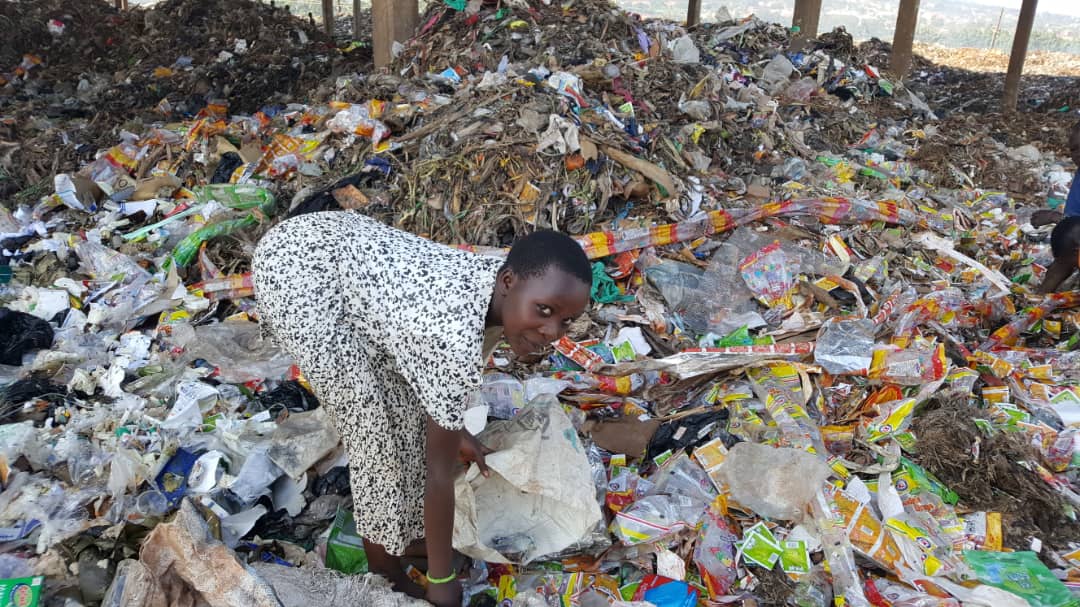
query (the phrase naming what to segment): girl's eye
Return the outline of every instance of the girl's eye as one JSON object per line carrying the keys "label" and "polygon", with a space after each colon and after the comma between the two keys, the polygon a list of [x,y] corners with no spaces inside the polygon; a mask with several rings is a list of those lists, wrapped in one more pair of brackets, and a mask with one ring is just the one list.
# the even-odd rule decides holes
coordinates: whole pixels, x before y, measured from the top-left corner
{"label": "girl's eye", "polygon": [[573,319],[571,318],[567,318],[562,321],[562,325],[565,327],[569,327],[571,324]]}
{"label": "girl's eye", "polygon": [[552,309],[545,305],[537,305],[537,309],[542,316],[547,317],[552,314]]}

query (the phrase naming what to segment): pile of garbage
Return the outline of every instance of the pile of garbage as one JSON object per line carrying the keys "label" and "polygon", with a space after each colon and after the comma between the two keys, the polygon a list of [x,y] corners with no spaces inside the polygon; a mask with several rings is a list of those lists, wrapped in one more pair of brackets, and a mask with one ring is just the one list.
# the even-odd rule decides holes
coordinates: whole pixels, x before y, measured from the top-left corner
{"label": "pile of garbage", "polygon": [[[205,102],[191,115],[132,122],[81,164],[0,205],[0,591],[29,605],[143,605],[414,604],[371,575],[352,521],[347,467],[337,434],[294,363],[262,336],[254,308],[249,256],[262,232],[289,215],[346,208],[479,254],[500,255],[516,236],[544,226],[572,233],[594,263],[593,305],[544,361],[529,365],[497,350],[467,417],[467,427],[492,449],[490,479],[465,469],[457,480],[459,570],[469,606],[743,605],[1071,605],[1080,572],[1076,439],[1080,422],[1079,293],[1034,293],[1049,261],[1048,229],[1030,225],[1034,210],[1061,205],[1073,165],[1043,141],[979,141],[961,160],[932,155],[933,146],[957,141],[928,99],[882,73],[841,30],[791,53],[788,29],[753,19],[723,19],[693,29],[638,18],[597,0],[491,5],[476,1],[431,4],[414,39],[398,47],[391,73],[341,74],[309,97],[241,104]],[[977,182],[991,157],[1023,197]],[[282,32],[303,31],[303,21],[285,19]],[[174,0],[156,11],[192,7]],[[16,88],[37,82],[25,73]]]}
{"label": "pile of garbage", "polygon": [[369,69],[371,60],[370,44],[339,47],[311,21],[290,16],[287,7],[249,0],[170,0],[145,8],[118,12],[106,1],[49,0],[40,2],[3,2],[0,9],[8,33],[0,52],[0,113],[3,117],[3,140],[22,143],[22,148],[5,151],[0,192],[10,196],[59,170],[75,169],[90,159],[98,148],[111,145],[121,128],[136,131],[152,123],[189,120],[210,105],[226,104],[233,112],[251,114],[264,107],[311,99],[322,85],[322,95],[329,97],[336,74]]}

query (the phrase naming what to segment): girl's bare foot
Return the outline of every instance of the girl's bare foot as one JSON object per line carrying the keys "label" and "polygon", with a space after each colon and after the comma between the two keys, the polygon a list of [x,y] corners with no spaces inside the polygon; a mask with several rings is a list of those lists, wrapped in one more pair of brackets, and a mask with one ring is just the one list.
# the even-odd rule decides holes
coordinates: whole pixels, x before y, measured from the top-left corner
{"label": "girl's bare foot", "polygon": [[425,595],[425,591],[420,585],[415,582],[402,570],[399,574],[389,575],[384,574],[391,582],[392,589],[397,592],[403,593],[413,598],[423,598]]}
{"label": "girl's bare foot", "polygon": [[369,571],[387,578],[395,591],[403,593],[415,598],[423,598],[425,592],[421,586],[408,577],[402,565],[400,557],[388,553],[383,546],[368,541],[363,539],[364,547],[368,559]]}

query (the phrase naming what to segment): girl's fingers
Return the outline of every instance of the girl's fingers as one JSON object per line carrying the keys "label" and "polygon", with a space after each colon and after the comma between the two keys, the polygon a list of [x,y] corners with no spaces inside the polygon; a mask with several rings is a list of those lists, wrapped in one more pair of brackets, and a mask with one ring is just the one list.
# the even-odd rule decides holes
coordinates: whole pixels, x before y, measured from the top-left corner
{"label": "girl's fingers", "polygon": [[483,453],[477,455],[475,462],[479,468],[483,476],[486,478],[490,477],[490,471],[487,465]]}

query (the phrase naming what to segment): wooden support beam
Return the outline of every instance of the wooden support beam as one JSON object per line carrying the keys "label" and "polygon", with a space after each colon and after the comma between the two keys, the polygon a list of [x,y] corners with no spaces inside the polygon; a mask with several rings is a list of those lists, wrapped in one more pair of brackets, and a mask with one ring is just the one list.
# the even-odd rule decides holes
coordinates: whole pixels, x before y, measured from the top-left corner
{"label": "wooden support beam", "polygon": [[322,13],[324,30],[327,35],[332,37],[334,34],[334,0],[322,0]]}
{"label": "wooden support beam", "polygon": [[913,44],[917,25],[920,0],[901,0],[894,33],[892,54],[890,64],[891,71],[900,78],[906,77],[910,72],[912,62]]}
{"label": "wooden support beam", "polygon": [[992,37],[989,49],[994,49],[999,35],[1005,11],[1005,8],[1001,8],[999,14],[999,18],[993,31]]}
{"label": "wooden support beam", "polygon": [[353,31],[352,40],[359,40],[361,31],[363,26],[363,17],[362,13],[361,0],[353,0]]}
{"label": "wooden support beam", "polygon": [[688,0],[688,8],[686,24],[687,27],[693,27],[701,23],[701,0]]}
{"label": "wooden support beam", "polygon": [[392,60],[392,47],[394,41],[405,42],[411,38],[415,33],[419,18],[418,0],[372,0],[373,41],[374,61],[377,68],[389,66]]}
{"label": "wooden support beam", "polygon": [[127,0],[115,0],[115,8],[118,10],[126,10],[127,8]]}
{"label": "wooden support beam", "polygon": [[1003,102],[1003,111],[1010,112],[1017,110],[1020,81],[1026,57],[1031,32],[1037,9],[1038,0],[1023,0],[1014,37],[1006,78]]}
{"label": "wooden support beam", "polygon": [[795,5],[792,23],[792,27],[799,27],[799,32],[793,37],[792,48],[801,48],[803,43],[807,40],[817,37],[822,3],[822,0],[795,0]]}

